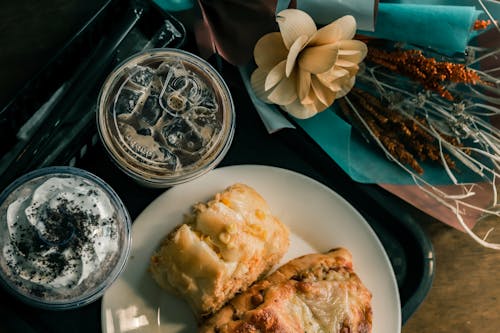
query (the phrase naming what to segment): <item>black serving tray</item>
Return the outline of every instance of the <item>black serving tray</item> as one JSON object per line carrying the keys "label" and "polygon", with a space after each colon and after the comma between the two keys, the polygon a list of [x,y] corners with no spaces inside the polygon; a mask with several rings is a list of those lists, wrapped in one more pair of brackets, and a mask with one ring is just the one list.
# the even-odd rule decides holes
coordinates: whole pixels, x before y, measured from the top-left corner
{"label": "black serving tray", "polygon": [[4,187],[19,175],[32,169],[50,165],[75,164],[84,154],[87,147],[96,143],[95,109],[100,88],[105,78],[116,65],[133,54],[145,49],[165,47],[179,47],[184,43],[186,35],[184,25],[167,13],[163,12],[146,1],[128,1],[108,0],[100,9],[54,57],[38,75],[34,76],[26,85],[0,112],[0,133],[2,133],[2,145],[0,145],[0,188]]}
{"label": "black serving tray", "polygon": [[[94,173],[112,186],[123,200],[133,219],[164,190],[142,187],[123,174],[108,158],[96,134],[95,113],[97,98],[101,84],[115,66],[133,53],[152,47],[176,47],[195,52],[193,38],[180,21],[147,1],[134,1],[128,2],[111,0],[106,2],[91,20],[65,45],[58,52],[42,71],[33,77],[19,93],[0,112],[0,130],[4,140],[0,157],[0,191],[14,179],[31,170],[50,165],[73,165]],[[231,148],[220,165],[253,164],[270,165],[288,169],[304,174],[328,186],[349,201],[367,220],[379,237],[387,252],[396,275],[401,300],[403,324],[411,316],[425,298],[431,286],[434,272],[433,246],[411,214],[412,207],[376,186],[355,183],[301,130],[286,129],[269,136],[262,124],[247,94],[237,69],[215,57],[209,60],[222,74],[233,96],[237,114],[235,135]],[[101,332],[101,300],[79,309],[60,312],[37,309],[23,304],[0,289],[0,332],[75,332]],[[17,134],[23,126],[52,95],[52,100],[42,121],[32,129],[29,139],[19,139]]]}

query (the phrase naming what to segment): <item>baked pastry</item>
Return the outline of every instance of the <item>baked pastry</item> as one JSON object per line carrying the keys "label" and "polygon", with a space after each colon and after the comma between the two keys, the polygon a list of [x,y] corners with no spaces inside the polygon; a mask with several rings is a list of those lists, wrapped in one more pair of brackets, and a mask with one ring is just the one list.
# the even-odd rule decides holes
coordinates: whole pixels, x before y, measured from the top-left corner
{"label": "baked pastry", "polygon": [[298,332],[367,333],[371,332],[372,320],[371,294],[353,270],[351,253],[342,247],[324,254],[311,254],[292,260],[264,279],[256,283],[244,292],[233,299],[200,327],[199,333],[256,332]]}
{"label": "baked pastry", "polygon": [[243,184],[234,184],[207,202],[194,205],[191,212],[185,216],[184,223],[171,232],[163,241],[158,251],[151,257],[150,270],[154,279],[161,287],[186,299],[199,318],[214,313],[237,293],[244,290],[260,277],[267,273],[282,257],[289,247],[289,233],[287,228],[272,214],[266,201],[252,188]]}

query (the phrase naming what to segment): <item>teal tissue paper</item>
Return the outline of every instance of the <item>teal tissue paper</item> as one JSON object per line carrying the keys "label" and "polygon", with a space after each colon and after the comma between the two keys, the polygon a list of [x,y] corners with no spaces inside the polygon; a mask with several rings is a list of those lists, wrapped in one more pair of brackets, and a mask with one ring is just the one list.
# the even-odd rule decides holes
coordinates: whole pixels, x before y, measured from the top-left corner
{"label": "teal tissue paper", "polygon": [[[415,181],[409,174],[386,156],[381,149],[374,144],[367,143],[365,139],[345,121],[334,112],[335,105],[311,118],[302,120],[296,119],[296,123],[355,181],[362,183],[370,183],[404,185],[414,185]],[[421,163],[425,171],[421,178],[434,185],[449,185],[453,183],[442,166],[437,163]],[[462,182],[474,182],[479,180],[478,176],[459,164],[458,165],[462,171],[457,178]]]}
{"label": "teal tissue paper", "polygon": [[473,6],[422,5],[412,4],[380,3],[378,8],[378,12],[376,24],[374,32],[364,31],[359,32],[369,36],[407,43],[438,50],[447,54],[458,52],[463,54],[472,36],[471,28],[481,12]]}
{"label": "teal tissue paper", "polygon": [[153,0],[154,3],[159,6],[162,10],[167,11],[179,11],[186,10],[192,8],[194,4],[194,0]]}

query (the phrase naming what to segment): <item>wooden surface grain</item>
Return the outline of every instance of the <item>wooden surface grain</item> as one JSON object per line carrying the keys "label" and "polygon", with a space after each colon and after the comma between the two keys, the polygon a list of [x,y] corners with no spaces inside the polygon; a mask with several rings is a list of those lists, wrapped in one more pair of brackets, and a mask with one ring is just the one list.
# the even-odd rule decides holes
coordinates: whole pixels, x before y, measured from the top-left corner
{"label": "wooden surface grain", "polygon": [[[436,268],[433,285],[426,299],[402,329],[403,333],[439,332],[484,333],[495,333],[500,332],[500,279],[498,274],[500,266],[500,251],[485,248],[474,241],[467,234],[435,221],[421,223],[423,227],[433,244],[435,252]],[[477,227],[477,232],[483,234],[497,223],[497,230],[499,221],[492,220]]]}

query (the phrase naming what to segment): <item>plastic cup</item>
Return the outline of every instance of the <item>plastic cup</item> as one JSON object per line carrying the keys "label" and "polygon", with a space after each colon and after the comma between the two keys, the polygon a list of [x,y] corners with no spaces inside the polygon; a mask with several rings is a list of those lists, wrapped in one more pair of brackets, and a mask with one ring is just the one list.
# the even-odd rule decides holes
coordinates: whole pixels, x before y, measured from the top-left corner
{"label": "plastic cup", "polygon": [[167,187],[194,179],[214,168],[224,157],[232,141],[235,125],[235,115],[233,102],[229,90],[220,75],[204,60],[190,53],[175,49],[154,49],[137,54],[126,60],[109,75],[101,90],[98,102],[97,121],[99,134],[106,150],[112,159],[123,172],[141,184],[152,187]]}
{"label": "plastic cup", "polygon": [[131,219],[123,203],[114,191],[103,181],[89,172],[73,167],[48,167],[31,172],[21,177],[8,186],[0,195],[0,249],[3,253],[0,257],[0,281],[8,291],[29,305],[47,309],[61,310],[81,307],[98,299],[123,270],[129,255],[131,243]]}

